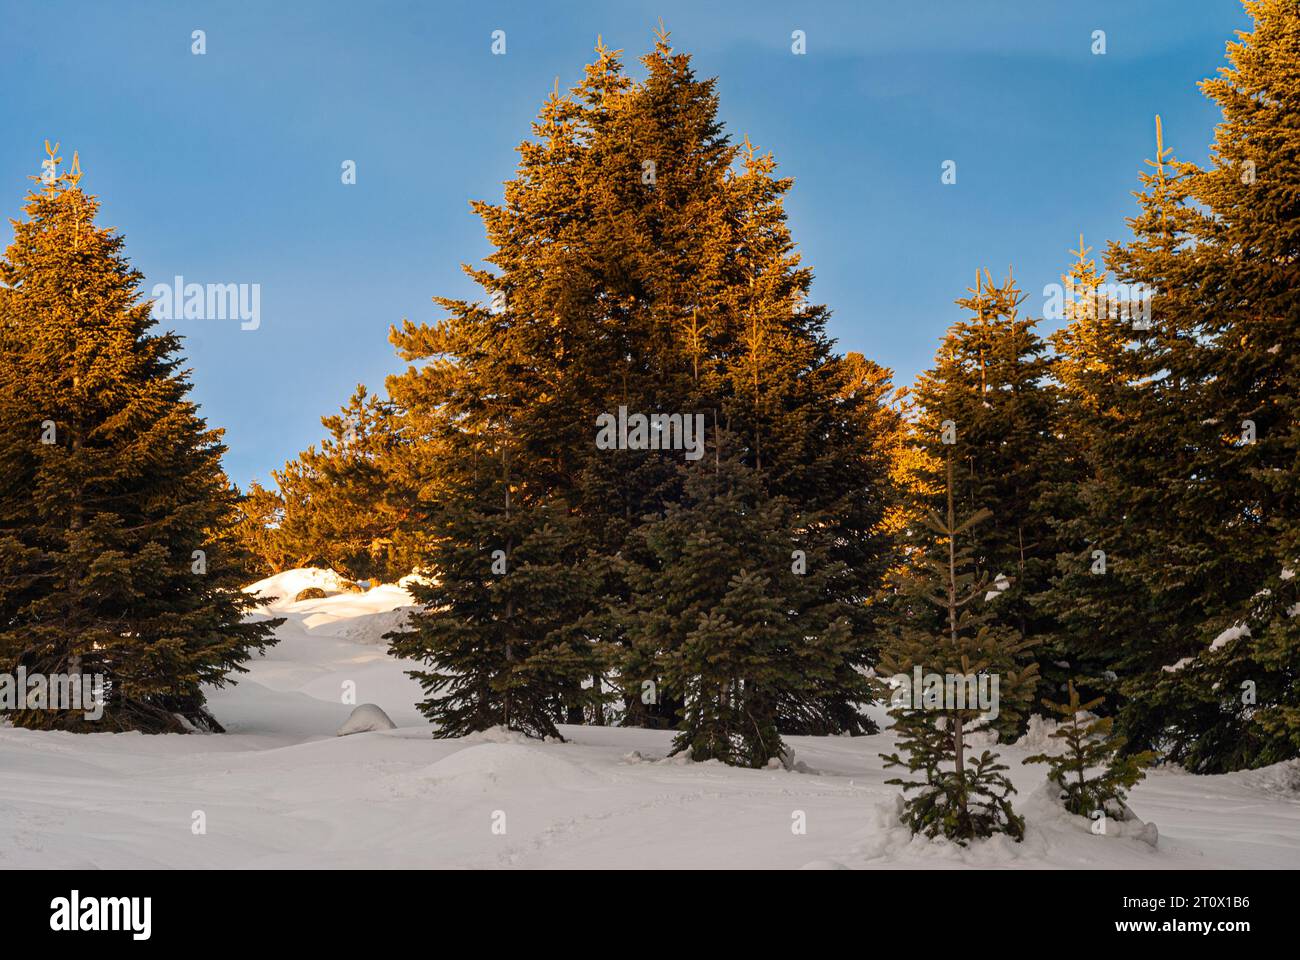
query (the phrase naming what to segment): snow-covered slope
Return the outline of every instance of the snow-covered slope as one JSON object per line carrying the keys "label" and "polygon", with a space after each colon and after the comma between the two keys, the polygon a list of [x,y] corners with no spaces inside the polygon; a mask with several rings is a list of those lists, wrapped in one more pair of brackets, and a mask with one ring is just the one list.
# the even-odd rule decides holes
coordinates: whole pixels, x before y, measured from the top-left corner
{"label": "snow-covered slope", "polygon": [[[77,735],[0,729],[0,867],[588,867],[854,867],[1001,865],[1021,867],[1300,867],[1300,763],[1214,778],[1157,771],[1134,791],[1129,804],[1142,819],[1159,824],[1158,847],[1124,836],[1094,836],[1082,819],[1063,816],[1040,788],[1044,767],[1019,765],[1038,745],[1003,748],[1029,828],[1023,844],[994,840],[965,848],[913,839],[894,818],[895,790],[877,757],[892,738],[788,738],[808,772],[732,770],[717,764],[664,761],[672,734],[638,729],[564,727],[569,743],[535,743],[501,730],[455,741],[436,740],[414,706],[420,688],[403,672],[417,665],[389,658],[381,635],[399,624],[412,600],[399,586],[348,594],[333,573],[307,570],[283,573],[248,588],[274,600],[265,614],[285,617],[280,643],[254,662],[238,686],[211,692],[212,709],[230,733],[212,736]],[[335,737],[357,703],[376,703],[398,728]],[[308,585],[332,594],[322,600],[292,601]],[[801,812],[807,833],[790,829]]]}

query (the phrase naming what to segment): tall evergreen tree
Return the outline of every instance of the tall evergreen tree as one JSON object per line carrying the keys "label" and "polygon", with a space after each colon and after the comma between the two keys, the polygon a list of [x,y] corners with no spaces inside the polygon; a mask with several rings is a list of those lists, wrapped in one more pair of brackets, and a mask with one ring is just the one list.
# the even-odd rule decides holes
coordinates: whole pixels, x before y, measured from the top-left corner
{"label": "tall evergreen tree", "polygon": [[1201,87],[1223,110],[1208,169],[1178,163],[1169,178],[1162,163],[1143,198],[1144,212],[1134,223],[1134,239],[1111,250],[1112,267],[1121,275],[1154,288],[1156,331],[1146,343],[1155,388],[1142,420],[1164,437],[1149,448],[1152,471],[1140,479],[1152,492],[1134,497],[1136,521],[1157,533],[1138,549],[1155,621],[1140,676],[1126,686],[1131,699],[1122,718],[1123,730],[1135,746],[1156,746],[1193,769],[1214,772],[1276,761],[1299,753],[1300,630],[1287,604],[1259,597],[1284,598],[1293,587],[1283,571],[1295,569],[1300,431],[1297,427],[1297,371],[1289,352],[1300,322],[1296,266],[1300,243],[1296,213],[1300,176],[1294,118],[1300,99],[1300,11],[1282,0],[1248,1],[1255,29],[1228,46],[1229,64]]}
{"label": "tall evergreen tree", "polygon": [[1039,603],[1052,617],[1054,631],[1047,639],[1052,660],[1064,663],[1074,682],[1089,691],[1107,691],[1119,702],[1117,669],[1124,669],[1125,653],[1146,628],[1147,587],[1137,572],[1137,559],[1129,551],[1130,505],[1124,488],[1135,453],[1132,436],[1142,430],[1141,415],[1150,390],[1143,377],[1148,362],[1133,340],[1146,322],[1142,289],[1133,288],[1124,296],[1098,267],[1081,235],[1075,259],[1064,277],[1064,326],[1050,337],[1056,358],[1051,371],[1061,391],[1057,428],[1069,453],[1072,469],[1046,496],[1059,550],[1053,583]]}
{"label": "tall evergreen tree", "polygon": [[[673,50],[661,31],[639,83],[625,76],[618,52],[601,46],[583,81],[565,95],[555,92],[544,105],[501,205],[475,203],[494,249],[485,269],[465,268],[486,294],[481,302],[439,299],[449,316],[434,327],[407,322],[391,336],[403,359],[420,364],[389,383],[416,440],[410,453],[423,498],[434,506],[433,529],[444,525],[438,504],[465,488],[449,479],[448,463],[464,462],[477,443],[509,447],[521,504],[565,504],[599,574],[601,597],[577,590],[569,600],[569,622],[591,633],[594,645],[631,647],[635,625],[610,614],[639,607],[618,559],[631,549],[638,526],[682,498],[681,452],[596,447],[596,418],[617,411],[705,415],[710,447],[724,433],[737,439],[736,457],[757,473],[770,496],[786,496],[800,514],[821,516],[832,531],[827,559],[847,571],[835,581],[854,625],[855,648],[837,668],[844,676],[871,658],[874,609],[867,604],[893,559],[893,537],[883,520],[895,501],[890,470],[901,421],[888,403],[888,373],[861,358],[836,357],[825,333],[827,310],[806,303],[812,275],[795,254],[781,203],[791,181],[775,176],[772,158],[731,144],[718,123],[715,81],[695,78],[688,57]],[[606,671],[587,686],[626,679],[624,716],[630,721],[676,726],[682,705],[668,696],[651,705],[641,703],[639,680]],[[818,721],[848,731],[866,726],[846,694],[835,707],[823,704]],[[782,725],[812,722],[807,714],[780,718]]]}
{"label": "tall evergreen tree", "polygon": [[[1300,110],[1300,7],[1280,0],[1253,0],[1246,4],[1255,28],[1228,46],[1228,65],[1201,88],[1222,109],[1210,165],[1192,178],[1188,189],[1196,205],[1191,230],[1199,256],[1189,257],[1188,283],[1203,302],[1211,341],[1208,376],[1210,412],[1224,422],[1224,441],[1212,448],[1215,495],[1237,506],[1224,512],[1234,571],[1244,597],[1211,626],[1218,629],[1240,620],[1247,629],[1232,632],[1229,643],[1197,655],[1208,685],[1196,687],[1202,704],[1209,700],[1206,690],[1222,691],[1214,713],[1192,727],[1188,762],[1197,768],[1220,769],[1267,764],[1300,755],[1300,599],[1294,576],[1300,562],[1300,368],[1292,354],[1300,333],[1300,135],[1294,119]],[[1218,750],[1208,749],[1204,736],[1221,733]]]}
{"label": "tall evergreen tree", "polygon": [[204,707],[203,684],[222,686],[250,655],[271,643],[274,621],[242,622],[255,600],[238,590],[243,572],[227,553],[235,495],[221,470],[222,442],[197,414],[175,334],[154,332],[150,305],[139,298],[140,275],[123,256],[123,237],[94,224],[99,203],[79,188],[80,167],[59,175],[54,148],[41,187],[31,194],[0,265],[0,456],[0,668],[52,675],[78,672],[105,677],[103,718],[93,725],[79,711],[19,710],[9,716],[18,725],[41,728],[178,731],[190,724],[220,729]]}
{"label": "tall evergreen tree", "polygon": [[1082,246],[1067,279],[1079,296],[1069,310],[1066,325],[1053,339],[1058,355],[1055,371],[1062,387],[1061,431],[1074,453],[1078,473],[1049,495],[1060,538],[1056,577],[1042,606],[1058,618],[1052,641],[1091,692],[1107,692],[1121,711],[1121,728],[1129,750],[1147,749],[1164,740],[1167,718],[1157,709],[1134,701],[1147,679],[1197,646],[1196,639],[1222,595],[1227,569],[1209,570],[1217,562],[1209,547],[1216,535],[1206,530],[1204,475],[1197,464],[1202,452],[1218,442],[1218,425],[1205,412],[1204,343],[1198,333],[1196,304],[1173,278],[1181,268],[1179,252],[1187,243],[1190,217],[1186,194],[1193,167],[1176,160],[1164,143],[1158,117],[1156,154],[1141,177],[1138,215],[1130,220],[1134,241],[1110,246],[1106,263],[1129,292],[1116,303],[1098,292],[1102,277]]}
{"label": "tall evergreen tree", "polygon": [[1082,613],[1090,606],[1104,614],[1091,631],[1111,646],[1114,671],[1124,679],[1121,730],[1131,749],[1153,748],[1164,739],[1165,717],[1133,700],[1147,678],[1198,647],[1197,637],[1220,607],[1235,577],[1216,553],[1223,530],[1215,525],[1202,466],[1204,453],[1220,441],[1222,422],[1206,415],[1205,343],[1200,335],[1201,312],[1189,290],[1177,281],[1191,217],[1187,202],[1188,182],[1195,168],[1174,158],[1157,119],[1157,150],[1141,178],[1138,215],[1129,221],[1135,238],[1127,244],[1110,244],[1107,261],[1118,280],[1146,293],[1144,314],[1128,323],[1133,365],[1118,413],[1124,428],[1110,431],[1111,441],[1098,452],[1090,521],[1098,541],[1106,545],[1107,575],[1074,582],[1101,600],[1075,608]]}
{"label": "tall evergreen tree", "polygon": [[[582,272],[575,220],[584,199],[575,170],[583,102],[556,92],[547,101],[534,128],[539,141],[520,145],[520,176],[506,185],[506,205],[474,204],[497,251],[488,261],[502,272],[464,268],[490,294],[486,303],[437,298],[450,315],[433,327],[407,322],[390,337],[405,360],[430,361],[389,380],[389,389],[413,435],[405,459],[429,514],[428,543],[421,560],[433,575],[431,584],[412,588],[425,607],[405,630],[390,635],[393,654],[426,661],[431,669],[416,674],[429,696],[420,707],[438,726],[437,736],[456,736],[498,724],[538,736],[554,736],[572,708],[598,708],[602,699],[600,640],[586,635],[585,620],[596,605],[590,591],[576,589],[577,571],[587,554],[561,480],[577,467],[566,458],[592,442],[594,418],[579,424],[573,414],[584,407],[580,381],[606,368],[580,363],[595,331],[587,326],[597,291],[588,287],[586,295],[565,285]],[[601,75],[588,74],[592,85],[617,91],[615,55],[603,50]]]}
{"label": "tall evergreen tree", "polygon": [[[916,467],[923,472],[913,513],[941,512],[947,495],[944,471],[955,454],[954,493],[959,513],[965,516],[986,508],[992,514],[989,522],[963,529],[976,573],[988,578],[996,595],[988,612],[994,624],[1012,629],[1021,639],[1043,640],[1054,631],[1054,621],[1041,602],[1048,589],[1059,549],[1051,494],[1073,469],[1057,421],[1058,401],[1044,342],[1035,331],[1036,321],[1018,313],[1023,297],[1010,276],[998,287],[985,272],[957,303],[972,315],[951,326],[936,356],[935,365],[919,377],[915,393],[917,409],[914,437],[922,455]],[[1040,651],[1040,669],[1045,677],[1056,676],[1058,656],[1049,649]]]}
{"label": "tall evergreen tree", "polygon": [[602,688],[583,684],[599,672],[600,649],[571,611],[573,602],[589,599],[600,577],[583,569],[585,551],[570,513],[562,503],[534,502],[511,474],[508,450],[472,460],[457,476],[439,515],[440,525],[426,556],[437,575],[426,583],[414,582],[408,588],[426,608],[406,630],[391,634],[393,655],[425,661],[430,669],[411,672],[428,696],[419,708],[435,724],[437,737],[457,737],[498,725],[536,737],[555,737],[571,709],[599,708],[606,697]]}

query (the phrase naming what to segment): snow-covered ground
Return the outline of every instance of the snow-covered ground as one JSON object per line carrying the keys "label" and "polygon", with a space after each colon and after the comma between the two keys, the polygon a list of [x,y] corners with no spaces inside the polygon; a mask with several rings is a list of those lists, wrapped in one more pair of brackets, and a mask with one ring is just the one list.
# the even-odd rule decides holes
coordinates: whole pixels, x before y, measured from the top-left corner
{"label": "snow-covered ground", "polygon": [[[894,817],[897,788],[886,785],[878,755],[893,738],[788,738],[807,772],[737,770],[714,764],[665,761],[671,733],[619,728],[564,727],[569,743],[536,743],[500,731],[458,740],[435,740],[414,705],[421,691],[403,672],[416,665],[388,658],[381,636],[400,621],[411,598],[396,585],[293,603],[304,586],[338,591],[342,583],[325,571],[291,571],[255,585],[262,594],[280,597],[268,614],[287,617],[276,645],[233,688],[212,692],[211,705],[226,735],[59,734],[0,728],[0,869],[68,867],[843,867],[855,868],[992,866],[1090,868],[1300,867],[1300,761],[1228,776],[1199,777],[1171,771],[1154,772],[1131,794],[1131,809],[1160,828],[1156,848],[1131,836],[1094,836],[1084,820],[1060,815],[1040,788],[1045,767],[1020,765],[1041,743],[1000,748],[1020,792],[1016,806],[1029,823],[1024,843],[991,840],[965,848],[913,839]],[[355,704],[379,704],[397,728],[336,737],[354,707],[342,695],[355,684]]]}

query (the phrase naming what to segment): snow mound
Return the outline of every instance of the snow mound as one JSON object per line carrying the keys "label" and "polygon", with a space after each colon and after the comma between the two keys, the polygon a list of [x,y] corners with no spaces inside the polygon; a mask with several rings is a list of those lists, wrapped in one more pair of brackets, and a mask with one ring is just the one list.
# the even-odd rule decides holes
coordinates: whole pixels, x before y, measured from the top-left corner
{"label": "snow mound", "polygon": [[[1015,746],[1034,753],[1043,753],[1053,756],[1062,755],[1068,749],[1062,739],[1054,739],[1052,735],[1061,729],[1062,722],[1035,714],[1030,717],[1027,726],[1026,733],[1015,742]],[[1093,712],[1080,710],[1077,716],[1080,724],[1087,724],[1098,718]]]}
{"label": "snow mound", "polygon": [[433,586],[437,581],[426,575],[418,573],[411,573],[399,579],[397,585],[404,588],[411,584],[427,586]]}
{"label": "snow mound", "polygon": [[1005,833],[974,841],[966,847],[942,837],[932,839],[915,834],[900,820],[904,809],[903,795],[897,793],[892,800],[882,800],[870,806],[867,811],[868,838],[852,850],[870,864],[895,863],[912,866],[972,866],[987,867],[1006,866],[1046,859],[1050,846],[1042,830],[1027,830],[1025,840],[1018,843]]}
{"label": "snow mound", "polygon": [[779,757],[774,757],[769,759],[766,769],[783,769],[788,772],[813,775],[820,775],[820,771],[813,769],[801,760],[796,759],[793,747],[787,744],[783,749]]}
{"label": "snow mound", "polygon": [[[417,609],[414,599],[403,587],[393,584],[381,584],[363,592],[346,589],[348,581],[334,571],[316,568],[301,568],[282,572],[245,587],[245,592],[258,595],[267,601],[261,609],[264,615],[286,616],[299,624],[306,633],[367,645],[385,645],[385,634],[404,628],[410,611]],[[328,593],[326,597],[294,601],[299,591],[313,586]]]}
{"label": "snow mound", "polygon": [[338,730],[336,735],[341,737],[353,734],[382,730],[395,729],[396,725],[380,707],[371,703],[360,705],[354,709],[348,719]]}
{"label": "snow mound", "polygon": [[1236,779],[1243,785],[1266,794],[1300,800],[1300,759],[1293,759],[1257,769],[1224,775]]}
{"label": "snow mound", "polygon": [[[691,748],[688,747],[678,752],[670,754],[662,758],[650,762],[661,765],[678,766],[688,766],[694,764]],[[702,763],[720,763],[715,758]]]}
{"label": "snow mound", "polygon": [[[318,607],[302,618],[303,627],[311,634],[326,636],[367,645],[382,645],[387,643],[385,635],[403,628],[412,609],[407,596],[407,604],[390,609],[364,609],[377,605],[377,598],[341,595],[325,599],[337,602],[323,604],[317,600]],[[387,588],[377,588],[377,593]]]}
{"label": "snow mound", "polygon": [[519,731],[512,730],[502,725],[498,725],[482,731],[470,734],[463,738],[463,743],[483,743],[527,745],[540,742]]}
{"label": "snow mound", "polygon": [[906,866],[991,867],[1033,866],[1046,862],[1058,865],[1101,867],[1123,864],[1127,866],[1158,866],[1166,861],[1158,845],[1159,832],[1155,824],[1142,821],[1126,805],[1112,807],[1102,829],[1095,821],[1069,813],[1059,800],[1059,788],[1043,781],[1022,800],[1014,801],[1016,810],[1026,821],[1025,839],[1018,843],[1005,833],[973,841],[964,846],[942,837],[915,836],[901,820],[903,797],[879,801],[867,809],[869,836],[850,851],[869,865],[894,864]]}
{"label": "snow mound", "polygon": [[1021,813],[1040,827],[1049,827],[1065,833],[1087,832],[1099,838],[1122,838],[1143,843],[1152,848],[1157,846],[1159,834],[1156,824],[1142,821],[1123,801],[1111,800],[1106,802],[1104,815],[1087,818],[1073,814],[1065,808],[1061,799],[1059,787],[1049,782],[1044,782],[1030,794]]}
{"label": "snow mound", "polygon": [[271,610],[278,611],[294,604],[294,598],[303,590],[314,587],[330,593],[342,592],[345,578],[331,570],[316,568],[294,568],[260,580],[243,588],[243,592],[257,595],[267,599],[266,607]]}
{"label": "snow mound", "polygon": [[1029,718],[1025,734],[1015,742],[1015,746],[1037,753],[1046,753],[1050,755],[1056,755],[1064,752],[1064,744],[1059,740],[1053,739],[1052,735],[1059,729],[1059,722],[1038,714],[1033,714]]}

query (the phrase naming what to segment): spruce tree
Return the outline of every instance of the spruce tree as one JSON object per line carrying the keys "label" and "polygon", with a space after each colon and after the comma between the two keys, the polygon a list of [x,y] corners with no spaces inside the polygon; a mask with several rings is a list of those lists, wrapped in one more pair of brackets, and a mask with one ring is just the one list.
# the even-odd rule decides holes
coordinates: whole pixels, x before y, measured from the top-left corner
{"label": "spruce tree", "polygon": [[418,562],[417,529],[423,517],[414,483],[408,481],[405,466],[406,431],[395,406],[359,386],[338,415],[321,418],[330,435],[317,449],[313,445],[274,474],[282,504],[274,536],[277,551],[293,566],[323,566],[355,579],[395,580],[410,573]]}
{"label": "spruce tree", "polygon": [[253,653],[272,643],[275,621],[243,622],[256,601],[238,590],[243,572],[227,551],[236,495],[222,473],[220,432],[207,428],[188,396],[190,387],[175,334],[155,332],[150,304],[139,297],[140,274],[125,260],[122,236],[94,224],[99,202],[81,190],[79,165],[60,175],[55,147],[40,187],[29,195],[12,243],[0,261],[0,456],[4,466],[0,497],[0,670],[46,674],[99,674],[105,680],[103,717],[96,724],[77,711],[17,710],[9,718],[21,727],[174,732],[192,725],[220,729],[205,708],[203,685],[222,686]]}
{"label": "spruce tree", "polygon": [[[890,469],[902,422],[889,404],[888,372],[862,359],[837,356],[824,330],[829,311],[807,302],[812,275],[795,254],[781,202],[792,181],[775,175],[772,157],[732,144],[721,128],[715,80],[699,78],[661,30],[639,82],[625,75],[619,53],[601,44],[581,83],[547,98],[501,204],[474,203],[494,250],[483,268],[465,267],[484,293],[481,300],[437,299],[447,316],[433,326],[406,322],[391,337],[411,369],[388,384],[412,438],[408,460],[433,531],[466,487],[453,477],[478,442],[509,447],[521,504],[564,504],[599,583],[595,595],[576,589],[568,599],[568,621],[600,650],[631,650],[638,627],[616,613],[640,608],[624,562],[644,521],[682,499],[681,451],[601,449],[594,443],[597,417],[617,411],[705,416],[709,449],[723,434],[736,438],[736,456],[746,468],[759,472],[768,495],[788,497],[799,515],[820,515],[830,531],[827,559],[845,572],[833,582],[853,624],[854,647],[833,666],[842,677],[818,708],[777,717],[783,732],[863,731],[870,727],[850,697],[851,674],[873,658],[872,626],[879,613],[869,602],[894,558],[896,534],[883,521],[896,502]],[[623,721],[677,727],[683,706],[669,692],[652,704],[642,703],[639,685],[623,685]],[[592,689],[625,679],[608,664],[584,681]]]}
{"label": "spruce tree", "polygon": [[1159,746],[1166,757],[1200,771],[1217,772],[1294,756],[1300,747],[1296,726],[1297,627],[1282,605],[1265,603],[1264,625],[1256,598],[1286,594],[1284,570],[1296,568],[1297,369],[1288,352],[1300,314],[1296,282],[1297,236],[1294,198],[1299,180],[1293,119],[1300,96],[1300,15],[1292,3],[1263,0],[1247,4],[1255,29],[1228,46],[1229,64],[1201,87],[1223,109],[1209,168],[1158,158],[1146,180],[1132,241],[1112,247],[1109,263],[1121,278],[1153,289],[1153,330],[1142,337],[1149,397],[1128,440],[1139,459],[1123,467],[1127,550],[1135,556],[1147,594],[1148,628],[1127,651],[1133,674],[1120,724],[1133,749]]}
{"label": "spruce tree", "polygon": [[1069,451],[1070,471],[1045,496],[1059,549],[1053,581],[1040,604],[1052,619],[1052,633],[1046,637],[1049,658],[1074,674],[1072,682],[1090,691],[1107,691],[1119,702],[1117,669],[1124,669],[1125,651],[1133,647],[1136,635],[1146,630],[1146,587],[1138,572],[1139,558],[1133,553],[1131,498],[1125,488],[1137,450],[1131,444],[1150,390],[1143,377],[1148,362],[1133,342],[1144,322],[1145,307],[1137,288],[1122,296],[1098,267],[1081,235],[1074,261],[1065,275],[1064,326],[1050,337],[1056,358],[1051,372],[1059,387],[1057,429]]}
{"label": "spruce tree", "polygon": [[850,605],[841,600],[845,566],[831,559],[828,531],[819,518],[799,515],[787,498],[765,494],[759,473],[727,451],[685,467],[684,498],[638,529],[632,555],[633,606],[626,615],[632,642],[618,663],[620,674],[638,690],[673,696],[683,707],[675,748],[698,760],[718,759],[733,765],[761,767],[784,752],[780,734],[789,728],[821,730],[836,727],[841,704],[861,706],[872,698],[866,677],[843,666],[851,662],[855,644],[851,630]]}
{"label": "spruce tree", "polygon": [[1091,715],[1104,702],[1101,696],[1083,703],[1072,681],[1067,681],[1068,700],[1063,704],[1043,699],[1045,706],[1063,719],[1050,737],[1063,743],[1063,752],[1056,754],[1037,754],[1026,758],[1024,763],[1047,763],[1049,768],[1048,779],[1060,788],[1063,805],[1072,813],[1088,817],[1124,802],[1127,791],[1144,777],[1144,768],[1155,759],[1152,751],[1123,755],[1124,739],[1113,734],[1114,718]]}
{"label": "spruce tree", "polygon": [[1095,509],[1089,520],[1099,541],[1107,545],[1107,575],[1075,583],[1101,597],[1091,605],[1106,618],[1092,624],[1076,620],[1075,630],[1101,638],[1112,649],[1112,670],[1122,678],[1120,728],[1131,750],[1166,746],[1167,717],[1140,694],[1157,672],[1195,650],[1208,621],[1217,614],[1235,576],[1224,563],[1223,526],[1217,522],[1203,472],[1205,452],[1220,442],[1221,422],[1206,413],[1205,343],[1200,334],[1200,312],[1194,296],[1176,278],[1184,263],[1178,252],[1186,246],[1191,213],[1187,202],[1188,182],[1195,168],[1173,157],[1157,117],[1156,154],[1141,177],[1138,215],[1130,220],[1134,240],[1110,246],[1106,261],[1118,280],[1145,294],[1143,314],[1129,321],[1134,366],[1122,413],[1124,429],[1116,430],[1099,460],[1103,472],[1096,484]]}
{"label": "spruce tree", "polygon": [[236,505],[237,519],[233,529],[233,536],[239,552],[245,556],[257,579],[295,567],[293,559],[284,549],[279,536],[279,528],[284,516],[284,501],[277,491],[265,488],[255,480],[246,491],[241,491]]}
{"label": "spruce tree", "polygon": [[[897,752],[882,756],[886,767],[904,766],[912,776],[885,781],[903,787],[905,796],[903,819],[915,833],[945,837],[963,843],[1000,832],[1022,840],[1025,822],[1014,811],[1009,798],[1015,790],[996,754],[986,748],[977,755],[968,738],[975,732],[990,729],[990,713],[970,704],[968,678],[984,678],[991,701],[995,677],[998,718],[1015,725],[1029,702],[1037,682],[1038,664],[1020,665],[1035,640],[1021,636],[1011,627],[994,625],[987,600],[990,576],[977,570],[968,534],[991,517],[985,509],[958,520],[954,454],[945,460],[945,516],[929,511],[913,529],[913,549],[899,587],[900,623],[885,645],[877,673],[888,684],[907,677],[904,697],[886,684],[884,692],[894,700],[891,710],[899,748],[908,755],[903,760]],[[928,683],[917,690],[916,675],[941,677],[941,690]]]}
{"label": "spruce tree", "polygon": [[1195,170],[1187,185],[1193,208],[1188,227],[1196,252],[1179,251],[1184,268],[1177,280],[1198,303],[1206,349],[1200,356],[1205,384],[1203,414],[1219,425],[1218,442],[1206,447],[1197,465],[1217,532],[1211,549],[1225,551],[1204,564],[1213,575],[1230,568],[1232,588],[1223,592],[1199,638],[1204,644],[1187,671],[1163,671],[1153,678],[1155,696],[1164,698],[1185,764],[1211,772],[1262,765],[1300,756],[1300,612],[1293,574],[1300,561],[1300,370],[1292,353],[1300,335],[1300,239],[1296,200],[1300,185],[1300,133],[1294,121],[1300,106],[1300,8],[1282,0],[1254,0],[1246,4],[1254,28],[1228,45],[1228,64],[1200,86],[1222,111],[1208,168]]}
{"label": "spruce tree", "polygon": [[449,486],[426,557],[435,577],[408,587],[425,609],[411,618],[407,628],[389,635],[393,655],[424,661],[430,669],[410,672],[428,696],[418,707],[436,726],[435,737],[458,737],[498,725],[536,737],[560,737],[557,724],[568,718],[570,709],[599,708],[607,696],[599,686],[583,684],[600,673],[600,648],[571,612],[573,603],[589,602],[600,575],[583,571],[586,554],[572,517],[562,503],[535,502],[511,474],[508,449],[471,458]]}
{"label": "spruce tree", "polygon": [[[588,710],[598,711],[604,699],[602,640],[587,633],[598,601],[583,585],[590,548],[579,531],[581,517],[565,498],[565,477],[580,466],[569,455],[593,444],[595,413],[582,423],[577,412],[591,409],[582,385],[587,376],[598,376],[614,358],[588,366],[583,353],[599,343],[594,330],[587,326],[597,293],[567,288],[576,277],[573,252],[580,231],[575,208],[586,201],[575,177],[582,100],[555,92],[544,105],[534,131],[540,140],[520,145],[520,176],[506,185],[506,205],[474,204],[497,251],[488,261],[502,272],[464,268],[488,293],[483,302],[436,298],[449,315],[432,327],[406,322],[390,336],[403,359],[425,363],[387,382],[412,442],[401,458],[428,518],[420,563],[431,582],[410,588],[425,608],[411,618],[407,629],[389,635],[393,655],[426,661],[430,669],[414,674],[429,696],[419,707],[437,725],[436,736],[451,737],[501,725],[535,736],[558,736],[557,723]],[[614,89],[612,65],[590,82]],[[613,65],[613,54],[604,51],[601,61]]]}
{"label": "spruce tree", "polygon": [[[1060,548],[1052,496],[1073,468],[1057,422],[1058,395],[1049,378],[1051,366],[1044,341],[1035,332],[1036,321],[1018,313],[1023,297],[1010,275],[1000,287],[985,272],[957,303],[972,315],[953,324],[938,351],[934,366],[919,376],[914,398],[917,410],[913,436],[921,455],[915,466],[921,471],[912,510],[914,516],[930,511],[942,514],[947,494],[945,473],[954,454],[953,495],[961,516],[989,509],[991,520],[962,530],[977,573],[988,578],[996,594],[987,612],[994,624],[1012,629],[1022,640],[1044,641],[1055,629],[1054,620],[1044,604]],[[1040,672],[1049,678],[1059,670],[1053,650],[1039,650]]]}
{"label": "spruce tree", "polygon": [[[704,411],[712,447],[725,435],[743,464],[759,472],[769,494],[788,497],[801,512],[822,514],[835,530],[829,557],[849,571],[838,583],[850,608],[856,645],[844,674],[872,660],[878,611],[868,604],[894,557],[895,544],[883,521],[894,502],[891,454],[902,424],[889,402],[888,372],[859,357],[836,357],[824,328],[830,312],[809,300],[812,271],[799,262],[782,203],[793,181],[776,175],[775,160],[746,141],[737,148],[720,133],[714,82],[695,79],[688,57],[673,50],[662,32],[644,63],[649,77],[620,96],[609,113],[610,144],[598,147],[592,178],[615,177],[613,223],[637,226],[605,245],[609,280],[630,293],[628,318],[645,333],[628,344],[628,360],[649,369],[627,368],[604,399],[604,410],[628,398],[630,408]],[[680,476],[655,458],[629,452],[591,465],[591,474],[605,473],[599,497],[583,501],[590,516],[600,517],[621,506],[631,524],[622,528],[616,515],[601,525],[628,536],[640,516],[680,497]],[[806,728],[794,716],[782,720],[785,732],[864,731],[870,726],[848,699],[822,715],[825,726]],[[644,175],[647,161],[654,164],[654,182],[629,190],[625,171]],[[627,691],[630,717],[645,716],[634,689]]]}

